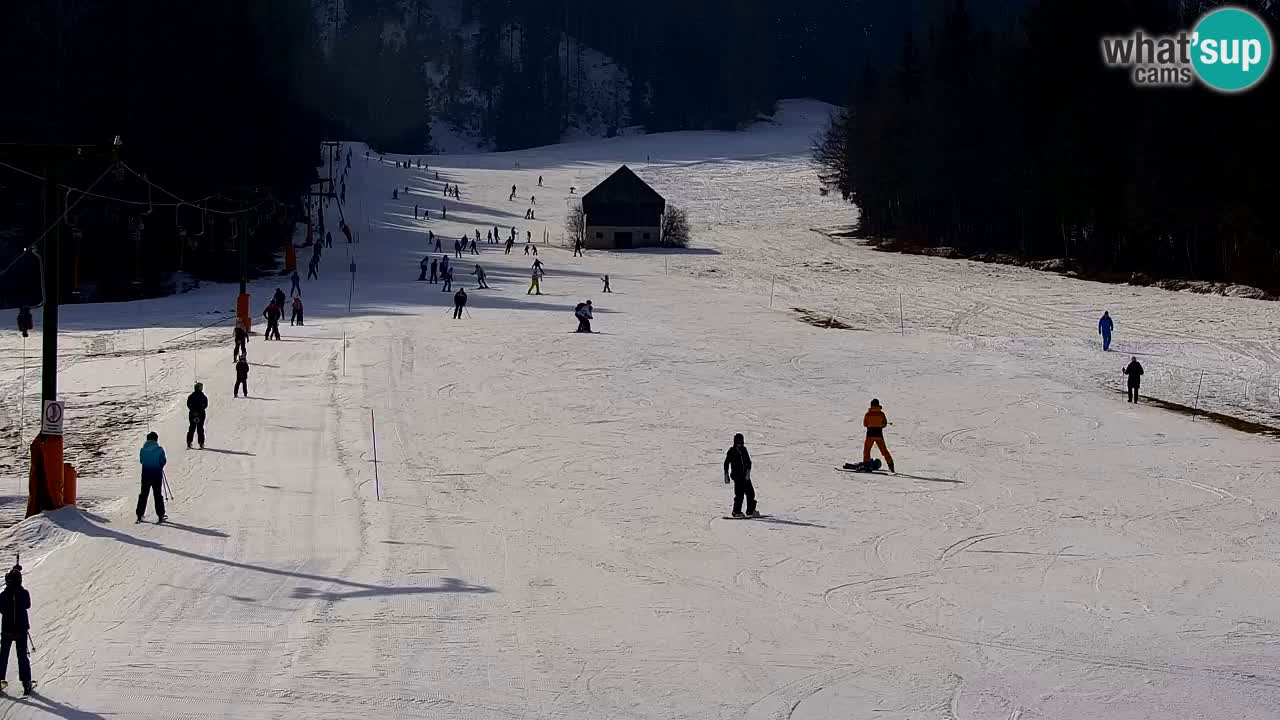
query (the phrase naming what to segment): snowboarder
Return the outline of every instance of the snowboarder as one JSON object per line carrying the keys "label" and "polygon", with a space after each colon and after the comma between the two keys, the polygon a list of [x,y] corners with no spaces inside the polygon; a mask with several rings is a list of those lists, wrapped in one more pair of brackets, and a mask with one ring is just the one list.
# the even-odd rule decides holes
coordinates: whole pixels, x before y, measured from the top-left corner
{"label": "snowboarder", "polygon": [[24,338],[29,337],[28,333],[34,327],[31,310],[28,306],[22,306],[19,311],[17,317],[17,326],[19,330]]}
{"label": "snowboarder", "polygon": [[166,517],[163,494],[164,468],[167,463],[165,452],[158,442],[158,433],[149,432],[139,454],[141,467],[141,488],[136,508],[137,521],[142,522],[146,512],[148,493],[153,494],[155,510],[159,520],[163,521]]}
{"label": "snowboarder", "polygon": [[476,263],[474,271],[470,274],[476,275],[478,282],[478,289],[488,289],[489,287],[486,282],[486,274],[482,267]]}
{"label": "snowboarder", "polygon": [[453,276],[453,270],[450,268],[445,268],[442,272],[442,292],[451,292]]}
{"label": "snowboarder", "polygon": [[242,355],[247,355],[247,345],[248,333],[240,319],[237,319],[233,333],[234,338],[233,359]]}
{"label": "snowboarder", "polygon": [[543,274],[542,268],[536,264],[532,269],[531,276],[531,285],[526,294],[534,294],[541,295],[540,288],[540,280]]}
{"label": "snowboarder", "polygon": [[304,326],[304,307],[300,295],[294,297],[292,303],[291,326],[295,325],[300,326]]}
{"label": "snowboarder", "polygon": [[1113,321],[1109,314],[1109,311],[1104,311],[1103,315],[1100,319],[1098,324],[1099,332],[1102,336],[1103,340],[1103,347],[1104,351],[1109,351],[1109,347],[1111,343],[1112,333],[1114,325]]}
{"label": "snowboarder", "polygon": [[207,396],[203,392],[203,383],[196,382],[193,391],[187,398],[186,405],[189,412],[189,427],[186,438],[186,445],[190,450],[193,438],[198,440],[199,447],[203,450],[205,443],[205,434],[204,427],[208,402]]}
{"label": "snowboarder", "polygon": [[453,319],[461,319],[467,300],[467,296],[465,292],[465,288],[461,288],[454,294],[454,306]]}
{"label": "snowboarder", "polygon": [[264,336],[264,340],[271,340],[273,336],[277,340],[281,340],[278,323],[282,316],[282,306],[272,301],[263,312],[263,316],[267,321],[267,327]]}
{"label": "snowboarder", "polygon": [[871,451],[874,446],[878,448],[886,463],[890,472],[894,472],[894,461],[885,444],[883,433],[885,427],[889,424],[887,418],[880,405],[878,399],[872,399],[869,409],[865,412],[863,425],[866,429],[866,437],[864,443],[863,463],[871,461]]}
{"label": "snowboarder", "polygon": [[291,289],[290,294],[292,295],[296,294],[301,295],[300,284],[300,277],[295,268],[292,272],[290,277],[291,283]]}
{"label": "snowboarder", "polygon": [[1127,376],[1128,402],[1134,403],[1138,402],[1141,383],[1141,378],[1144,373],[1144,369],[1135,356],[1131,358],[1131,362],[1123,369],[1123,373]]}
{"label": "snowboarder", "polygon": [[592,333],[591,322],[593,318],[592,309],[592,300],[587,300],[586,302],[578,304],[575,308],[575,316],[577,317],[579,324],[575,332],[582,333]]}
{"label": "snowboarder", "polygon": [[429,284],[436,284],[438,277],[438,261],[432,257],[429,270]]}
{"label": "snowboarder", "polygon": [[249,371],[249,364],[246,357],[242,356],[237,362],[235,366],[236,376],[235,384],[233,390],[233,396],[238,397],[241,389],[243,389],[245,397],[248,398],[247,379]]}
{"label": "snowboarder", "polygon": [[5,679],[11,646],[16,648],[19,677],[22,683],[24,695],[31,695],[35,684],[32,680],[28,651],[28,640],[30,627],[28,613],[31,603],[29,592],[23,587],[21,566],[17,564],[5,575],[5,589],[0,592],[0,678],[0,692],[7,688],[8,683]]}
{"label": "snowboarder", "polygon": [[[423,257],[420,261],[420,273],[418,281],[422,281],[426,280],[429,266],[430,255]],[[434,270],[433,268],[432,273],[434,280]]]}
{"label": "snowboarder", "polygon": [[610,285],[610,279],[608,273],[602,277],[603,283],[603,293],[612,293]]}
{"label": "snowboarder", "polygon": [[[754,490],[751,480],[751,471],[752,463],[745,445],[745,437],[739,433],[734,435],[733,446],[727,451],[724,463],[724,483],[728,485],[732,479],[734,486],[734,499],[732,516],[737,518],[758,516]],[[746,497],[746,515],[742,511],[742,500]]]}

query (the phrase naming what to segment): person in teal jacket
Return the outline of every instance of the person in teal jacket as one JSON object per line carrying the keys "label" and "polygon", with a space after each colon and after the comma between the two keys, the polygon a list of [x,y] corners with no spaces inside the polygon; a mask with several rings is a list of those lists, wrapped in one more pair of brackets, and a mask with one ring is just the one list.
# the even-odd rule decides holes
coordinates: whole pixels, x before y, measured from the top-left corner
{"label": "person in teal jacket", "polygon": [[154,495],[155,508],[159,521],[163,522],[166,517],[162,488],[164,477],[163,470],[167,462],[165,452],[158,442],[158,433],[149,432],[146,441],[139,453],[140,462],[142,467],[141,480],[141,489],[136,509],[137,522],[142,522],[146,511],[149,491]]}

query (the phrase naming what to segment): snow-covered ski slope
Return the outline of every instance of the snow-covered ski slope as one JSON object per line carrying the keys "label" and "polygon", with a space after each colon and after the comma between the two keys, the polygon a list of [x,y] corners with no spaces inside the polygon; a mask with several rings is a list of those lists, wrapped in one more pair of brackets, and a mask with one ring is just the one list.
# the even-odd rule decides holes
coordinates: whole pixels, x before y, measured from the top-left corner
{"label": "snow-covered ski slope", "polygon": [[[0,707],[2,718],[436,718],[981,720],[1280,717],[1280,555],[1276,442],[1122,399],[1120,366],[1139,350],[1152,395],[1181,399],[1188,372],[1217,371],[1211,406],[1267,414],[1277,406],[1259,392],[1280,368],[1274,304],[1078,282],[1013,268],[876,253],[808,230],[851,222],[854,211],[818,193],[806,150],[826,111],[811,103],[787,103],[779,122],[741,134],[685,133],[582,143],[511,154],[432,158],[430,172],[353,159],[346,211],[361,234],[352,311],[346,244],[327,253],[319,280],[304,283],[308,325],[283,329],[284,342],[250,341],[252,399],[233,400],[230,326],[190,333],[232,306],[234,286],[139,303],[66,307],[62,385],[68,404],[68,458],[86,467],[80,494],[100,501],[90,513],[66,509],[10,529],[3,548],[21,550],[33,599],[33,663],[43,697]],[[491,290],[473,291],[472,255],[458,262],[471,316],[454,322],[440,286],[414,282],[428,229],[450,240],[479,227],[559,236],[570,184],[581,193],[624,161],[692,215],[699,234],[695,251],[615,254],[542,247],[544,296],[526,296],[531,258],[480,244]],[[137,450],[149,425],[168,449],[172,525],[133,524]],[[735,431],[746,434],[763,521],[725,522],[731,499],[719,465]],[[873,396],[884,404],[899,476],[835,471],[861,453],[861,414]],[[209,450],[185,451],[183,398],[197,376],[210,394]],[[11,423],[18,405],[20,338],[3,335],[3,408]],[[1092,325],[1105,307],[1117,318],[1116,353],[1102,354]],[[593,298],[599,335],[574,335],[573,305]],[[835,316],[855,330],[825,330],[800,321],[792,306]],[[445,222],[438,220],[444,181],[462,186]],[[261,306],[280,280],[254,283],[254,308]],[[28,373],[28,431],[34,420],[38,377]],[[6,456],[15,493],[23,464],[10,445]],[[379,500],[375,496],[371,412],[376,414]],[[522,220],[530,193],[538,196],[536,224]],[[413,220],[413,202],[431,209],[431,221]],[[415,193],[392,202],[392,186]],[[616,293],[599,293],[606,272]],[[514,182],[525,201],[506,200]]]}

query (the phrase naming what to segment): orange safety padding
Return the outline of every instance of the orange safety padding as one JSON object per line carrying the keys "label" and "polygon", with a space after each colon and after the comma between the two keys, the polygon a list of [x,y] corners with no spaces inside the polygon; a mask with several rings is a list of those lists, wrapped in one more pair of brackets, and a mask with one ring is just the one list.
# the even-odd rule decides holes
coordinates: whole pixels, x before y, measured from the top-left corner
{"label": "orange safety padding", "polygon": [[[29,494],[26,517],[29,517],[43,511],[55,509],[61,505],[63,494],[63,437],[43,435],[36,436],[31,445],[31,467],[29,475]],[[56,472],[45,472],[49,468],[57,468]]]}
{"label": "orange safety padding", "polygon": [[78,474],[74,466],[68,463],[64,463],[63,468],[63,491],[62,495],[63,505],[75,505],[77,500],[78,480]]}
{"label": "orange safety padding", "polygon": [[55,509],[63,505],[63,491],[64,487],[63,476],[63,436],[52,436],[47,436],[43,445],[43,467],[48,495],[52,505],[50,509]]}
{"label": "orange safety padding", "polygon": [[238,295],[236,309],[236,313],[247,332],[252,329],[252,319],[249,310],[249,303],[250,297],[248,293],[242,293]]}

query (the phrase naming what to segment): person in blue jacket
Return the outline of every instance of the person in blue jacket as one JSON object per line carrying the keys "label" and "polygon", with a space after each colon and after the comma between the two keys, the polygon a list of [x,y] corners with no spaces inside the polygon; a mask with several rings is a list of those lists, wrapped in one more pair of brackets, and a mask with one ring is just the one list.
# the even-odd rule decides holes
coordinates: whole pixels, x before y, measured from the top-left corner
{"label": "person in blue jacket", "polygon": [[141,489],[136,509],[137,522],[142,522],[146,511],[149,491],[154,495],[155,508],[159,521],[163,522],[166,517],[162,488],[164,475],[163,470],[167,462],[165,452],[158,442],[158,433],[150,432],[146,437],[146,441],[139,453],[142,468],[141,481]]}
{"label": "person in blue jacket", "polygon": [[1098,325],[1099,332],[1102,336],[1103,340],[1103,347],[1104,351],[1108,351],[1111,343],[1112,333],[1114,325],[1108,311],[1104,311],[1103,315],[1100,319]]}

